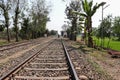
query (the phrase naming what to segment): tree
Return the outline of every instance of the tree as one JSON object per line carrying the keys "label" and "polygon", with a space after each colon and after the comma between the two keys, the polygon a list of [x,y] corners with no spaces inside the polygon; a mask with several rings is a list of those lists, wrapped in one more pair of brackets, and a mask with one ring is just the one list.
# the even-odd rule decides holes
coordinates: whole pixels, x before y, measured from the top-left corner
{"label": "tree", "polygon": [[23,22],[20,32],[20,35],[22,39],[30,39],[31,37],[31,32],[32,30],[30,26],[30,19],[29,18],[25,18],[24,17]]}
{"label": "tree", "polygon": [[78,15],[70,13],[73,11],[75,11],[80,12],[81,10],[81,0],[79,1],[70,1],[72,2],[68,5],[70,6],[67,6],[65,12],[67,16],[68,19],[71,20],[72,27],[71,28],[71,32],[70,37],[71,35],[70,39],[76,41],[77,29],[77,20],[79,19]]}
{"label": "tree", "polygon": [[[101,47],[103,47],[104,46],[104,39],[105,39],[105,37],[108,37],[110,42],[111,34],[112,33],[112,16],[111,15],[108,15],[106,18],[103,19],[103,21],[101,23],[99,28],[100,30],[99,30],[99,33],[101,38]],[[102,34],[104,34],[103,36]],[[103,40],[102,40],[103,39]],[[109,42],[108,42],[109,43]],[[109,44],[108,45],[109,45]]]}
{"label": "tree", "polygon": [[81,12],[81,13],[74,11],[74,13],[78,14],[85,17],[87,21],[87,27],[86,28],[88,32],[88,47],[93,47],[93,43],[92,34],[91,35],[92,31],[92,17],[100,6],[103,6],[105,3],[106,2],[102,2],[99,4],[96,3],[93,7],[93,0],[91,1],[84,0],[83,2],[82,0],[82,5],[84,13]]}
{"label": "tree", "polygon": [[0,8],[4,17],[5,21],[5,26],[7,29],[7,38],[8,42],[10,42],[10,38],[9,29],[9,11],[11,8],[11,0],[5,0],[7,1],[1,0],[0,3]]}
{"label": "tree", "polygon": [[113,27],[113,33],[114,33],[116,37],[118,37],[119,42],[120,40],[120,17],[119,16],[114,18]]}
{"label": "tree", "polygon": [[0,32],[4,31],[4,27],[5,29],[4,25],[0,25]]}
{"label": "tree", "polygon": [[35,1],[34,1],[32,6],[31,9],[31,14],[30,14],[32,18],[32,26],[33,30],[32,34],[33,38],[38,38],[36,37],[44,36],[44,34],[46,30],[46,23],[50,20],[48,16],[49,12],[49,6],[46,5],[45,0],[37,0]]}
{"label": "tree", "polygon": [[26,2],[28,1],[25,2],[25,0],[12,0],[13,8],[12,6],[14,13],[14,15],[13,20],[16,34],[16,41],[17,43],[19,39],[18,38],[18,33],[19,29],[18,25],[20,16],[20,12],[21,13],[24,8],[25,10],[25,3],[28,3]]}
{"label": "tree", "polygon": [[50,35],[57,35],[59,33],[55,30],[51,30],[50,33]]}

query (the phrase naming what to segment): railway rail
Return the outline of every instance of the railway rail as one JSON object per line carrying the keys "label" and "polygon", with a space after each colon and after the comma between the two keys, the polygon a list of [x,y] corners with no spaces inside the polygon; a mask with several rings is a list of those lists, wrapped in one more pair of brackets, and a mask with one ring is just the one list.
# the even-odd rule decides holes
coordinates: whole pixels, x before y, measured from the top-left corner
{"label": "railway rail", "polygon": [[63,42],[59,39],[56,39],[52,42],[51,42],[44,47],[42,48],[36,53],[32,55],[17,66],[12,70],[8,72],[0,78],[0,80],[79,80],[78,76],[77,75],[71,60],[66,48]]}
{"label": "railway rail", "polygon": [[[34,40],[25,41],[14,43],[9,44],[1,46],[0,47],[0,52],[3,51],[12,49],[18,47],[30,44],[38,42],[40,39],[36,39]],[[42,39],[43,39],[43,38],[42,37]]]}

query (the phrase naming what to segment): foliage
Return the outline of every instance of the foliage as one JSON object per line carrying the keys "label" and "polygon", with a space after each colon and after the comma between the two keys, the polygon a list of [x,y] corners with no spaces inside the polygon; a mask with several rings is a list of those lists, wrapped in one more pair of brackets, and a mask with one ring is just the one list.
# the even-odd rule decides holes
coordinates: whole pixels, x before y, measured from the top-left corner
{"label": "foliage", "polygon": [[30,13],[32,21],[31,20],[32,32],[32,38],[36,38],[44,35],[44,34],[46,30],[46,23],[50,20],[48,16],[49,12],[49,7],[45,4],[45,0],[38,0],[34,1],[32,6],[31,9]]}
{"label": "foliage", "polygon": [[87,26],[86,24],[86,29],[88,32],[88,47],[93,47],[92,33],[92,22],[91,24],[92,20],[92,17],[95,13],[99,7],[105,4],[106,3],[102,2],[99,4],[96,3],[93,7],[93,0],[90,1],[84,0],[82,2],[82,7],[84,12],[81,13],[81,12],[74,11],[72,12],[81,16],[84,16],[86,18],[86,22]]}
{"label": "foliage", "polygon": [[3,25],[0,25],[0,32],[4,31],[4,27],[5,28]]}
{"label": "foliage", "polygon": [[113,32],[116,37],[118,37],[119,42],[120,40],[120,17],[116,17],[114,18],[113,27]]}
{"label": "foliage", "polygon": [[[104,41],[104,46],[102,47],[108,48],[112,48],[111,49],[120,51],[120,41],[118,41],[111,39],[110,42],[109,47],[108,46],[109,38],[105,38]],[[98,38],[96,37],[93,38],[96,44],[96,45],[101,46],[101,43],[100,43]],[[114,36],[113,38],[115,38]],[[100,40],[101,40],[101,39],[100,38]]]}
{"label": "foliage", "polygon": [[14,25],[14,30],[16,33],[16,37],[15,35],[16,39],[16,42],[18,42],[18,38],[19,26],[18,26],[20,18],[20,13],[24,11],[22,10],[25,10],[25,3],[28,3],[27,1],[25,2],[25,0],[11,0],[12,5],[12,9],[14,13],[13,19]]}
{"label": "foliage", "polygon": [[7,38],[8,42],[10,42],[10,38],[9,29],[9,11],[11,8],[11,3],[10,5],[11,0],[5,0],[7,1],[1,0],[0,3],[0,7],[1,13],[4,17],[5,21],[5,26],[7,29]]}
{"label": "foliage", "polygon": [[30,34],[31,36],[31,30],[32,30],[30,26],[30,19],[29,18],[25,18],[24,17],[23,22],[20,32],[20,37],[23,39],[30,39],[31,38]]}
{"label": "foliage", "polygon": [[59,33],[55,30],[51,30],[50,33],[50,35],[57,35]]}
{"label": "foliage", "polygon": [[69,5],[68,7],[67,5],[65,12],[67,16],[67,17],[71,22],[72,26],[70,32],[71,30],[70,34],[71,32],[70,36],[70,39],[73,40],[77,41],[76,40],[77,30],[77,21],[80,17],[78,15],[74,14],[72,14],[72,11],[75,11],[80,12],[81,10],[81,0],[79,1],[71,1]]}
{"label": "foliage", "polygon": [[[0,15],[2,18],[3,16],[5,20],[1,20],[5,23],[2,24],[8,29],[3,32],[5,34],[4,36],[6,37],[5,31],[6,32],[7,32],[8,37],[8,41],[10,41],[10,36],[11,38],[11,39],[15,37],[16,37],[16,41],[18,41],[18,38],[19,36],[23,39],[37,38],[41,36],[43,36],[46,31],[46,23],[50,20],[48,16],[48,15],[50,11],[50,6],[46,4],[46,1],[44,0],[30,0],[32,1],[24,0],[1,0],[0,3],[0,11],[2,15]],[[4,27],[0,26],[0,31],[3,31],[4,30]],[[9,30],[9,26],[15,26],[10,29]],[[11,22],[9,21],[13,22],[13,25],[9,23]]]}
{"label": "foliage", "polygon": [[100,36],[102,38],[108,37],[109,39],[111,32],[112,34],[112,17],[113,16],[109,15],[105,18],[104,19],[100,25],[99,30],[100,28],[99,33],[100,34],[105,34]]}

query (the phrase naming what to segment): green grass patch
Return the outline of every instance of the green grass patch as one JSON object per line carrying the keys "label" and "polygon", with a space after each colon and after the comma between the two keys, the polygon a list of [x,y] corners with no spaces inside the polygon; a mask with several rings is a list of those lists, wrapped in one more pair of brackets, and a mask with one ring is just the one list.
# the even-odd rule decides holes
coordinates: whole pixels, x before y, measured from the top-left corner
{"label": "green grass patch", "polygon": [[[115,41],[117,40],[110,39],[110,42],[108,46],[109,39],[107,38],[105,38],[104,41],[104,47],[107,48],[111,48],[111,49],[120,51],[120,41]],[[94,42],[97,46],[101,46],[101,39],[95,38],[97,37],[93,37]]]}

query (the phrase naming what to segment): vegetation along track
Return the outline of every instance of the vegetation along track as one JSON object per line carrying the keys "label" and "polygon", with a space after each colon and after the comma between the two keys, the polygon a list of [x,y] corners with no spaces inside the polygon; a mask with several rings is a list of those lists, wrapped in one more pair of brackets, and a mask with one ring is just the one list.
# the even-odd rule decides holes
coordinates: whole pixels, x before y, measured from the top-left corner
{"label": "vegetation along track", "polygon": [[62,44],[60,39],[55,39],[55,40],[45,47],[43,48],[35,54],[34,54],[17,66],[12,70],[11,71],[6,73],[5,75],[0,78],[0,80],[4,80],[8,79],[13,80],[13,79],[18,80],[79,80],[73,66],[71,62],[68,54],[65,48],[64,44]]}

